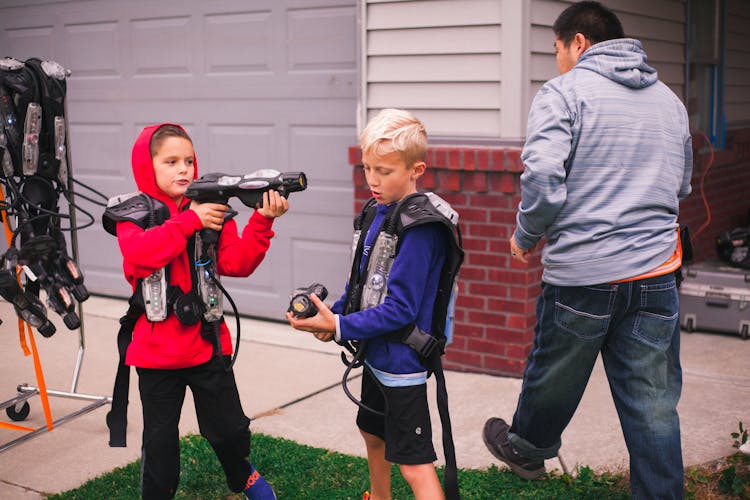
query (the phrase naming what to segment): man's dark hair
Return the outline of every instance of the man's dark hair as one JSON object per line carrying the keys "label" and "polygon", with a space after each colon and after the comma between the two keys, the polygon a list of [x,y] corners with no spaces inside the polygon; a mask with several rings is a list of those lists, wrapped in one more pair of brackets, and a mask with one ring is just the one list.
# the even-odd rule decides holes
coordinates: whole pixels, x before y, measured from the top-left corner
{"label": "man's dark hair", "polygon": [[615,14],[608,8],[595,1],[581,1],[570,6],[561,13],[553,25],[553,30],[557,38],[567,47],[572,41],[577,33],[581,33],[592,45],[603,41],[625,37],[621,23]]}

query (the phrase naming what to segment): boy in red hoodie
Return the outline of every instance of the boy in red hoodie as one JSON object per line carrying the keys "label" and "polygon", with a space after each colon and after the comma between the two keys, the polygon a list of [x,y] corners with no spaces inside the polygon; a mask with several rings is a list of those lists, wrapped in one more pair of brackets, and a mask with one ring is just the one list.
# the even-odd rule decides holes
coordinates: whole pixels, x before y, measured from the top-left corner
{"label": "boy in red hoodie", "polygon": [[[244,491],[248,498],[267,500],[276,498],[271,487],[249,462],[250,439],[249,420],[243,411],[232,370],[226,371],[225,365],[232,352],[230,334],[222,319],[219,328],[221,356],[217,354],[210,336],[203,337],[201,320],[191,325],[183,324],[171,310],[163,320],[150,321],[144,313],[136,320],[125,361],[127,365],[136,367],[143,412],[143,430],[141,484],[143,500],[174,498],[179,480],[179,436],[178,425],[186,388],[192,391],[201,434],[209,441],[224,469],[230,489],[236,492]],[[116,226],[117,238],[123,257],[124,274],[136,293],[141,293],[141,281],[159,269],[166,268],[169,286],[177,286],[186,295],[194,289],[188,250],[194,244],[194,235],[203,228],[221,231],[217,248],[216,270],[219,275],[246,277],[261,263],[271,242],[273,220],[288,211],[288,201],[274,191],[264,193],[263,206],[254,211],[240,237],[234,220],[225,220],[226,205],[210,203],[199,204],[184,197],[187,188],[198,175],[195,155],[191,139],[181,126],[172,123],[145,127],[133,145],[132,166],[138,191],[169,207],[169,217],[162,223],[145,229],[130,221],[119,221]]]}

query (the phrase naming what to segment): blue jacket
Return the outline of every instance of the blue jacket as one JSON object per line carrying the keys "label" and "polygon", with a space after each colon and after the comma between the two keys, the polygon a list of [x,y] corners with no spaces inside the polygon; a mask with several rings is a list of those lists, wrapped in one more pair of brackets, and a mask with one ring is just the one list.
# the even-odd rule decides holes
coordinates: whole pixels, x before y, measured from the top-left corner
{"label": "blue jacket", "polygon": [[[380,305],[366,310],[339,316],[340,341],[368,339],[365,361],[372,367],[392,375],[408,375],[426,372],[414,350],[402,343],[385,340],[382,336],[398,330],[415,322],[423,331],[430,332],[434,302],[436,298],[440,273],[447,253],[448,243],[445,231],[439,224],[428,224],[406,230],[401,238],[400,246],[389,275],[387,296]],[[393,207],[377,205],[378,216],[370,226],[370,231],[378,231],[384,214]],[[334,313],[340,314],[344,308],[346,292],[331,308]]]}
{"label": "blue jacket", "polygon": [[653,269],[668,259],[675,250],[679,201],[691,192],[692,150],[687,113],[679,98],[658,79],[656,71],[647,64],[647,58],[639,41],[632,39],[616,39],[595,44],[583,53],[574,69],[547,82],[534,98],[528,121],[527,138],[522,154],[525,170],[521,177],[522,198],[519,207],[514,238],[521,248],[530,249],[546,236],[542,257],[544,281],[559,286],[581,286],[609,282],[639,275]]}

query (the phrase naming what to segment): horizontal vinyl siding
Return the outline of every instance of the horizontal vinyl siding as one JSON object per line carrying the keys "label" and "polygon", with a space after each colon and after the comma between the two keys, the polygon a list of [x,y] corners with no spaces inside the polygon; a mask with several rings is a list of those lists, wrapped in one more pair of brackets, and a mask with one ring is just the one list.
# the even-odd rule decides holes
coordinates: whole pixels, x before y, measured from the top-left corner
{"label": "horizontal vinyl siding", "polygon": [[431,138],[477,138],[498,139],[501,135],[503,28],[501,24],[502,0],[448,0],[382,1],[370,0],[365,3],[365,27],[363,77],[363,104],[365,121],[385,107],[399,107],[412,111],[424,122]]}
{"label": "horizontal vinyl siding", "polygon": [[746,0],[727,0],[727,30],[725,57],[725,114],[728,127],[737,127],[750,125],[750,49],[747,42],[750,35],[750,3]]}
{"label": "horizontal vinyl siding", "polygon": [[[685,0],[602,0],[602,3],[614,11],[622,23],[626,36],[640,39],[649,58],[648,62],[658,71],[659,78],[684,100],[685,84]],[[558,75],[554,53],[554,36],[551,27],[559,14],[573,2],[560,0],[532,0],[530,18],[530,100],[546,81]],[[741,2],[746,0],[735,0]]]}

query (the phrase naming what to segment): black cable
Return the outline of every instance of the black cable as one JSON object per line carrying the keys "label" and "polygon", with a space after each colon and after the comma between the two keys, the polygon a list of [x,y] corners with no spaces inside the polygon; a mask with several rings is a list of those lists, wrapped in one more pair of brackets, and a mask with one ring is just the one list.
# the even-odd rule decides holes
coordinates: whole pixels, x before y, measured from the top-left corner
{"label": "black cable", "polygon": [[231,296],[216,278],[214,274],[211,266],[206,266],[210,279],[215,283],[229,301],[235,315],[236,327],[236,335],[235,348],[229,365],[225,367],[225,371],[228,372],[232,369],[234,364],[236,361],[239,349],[240,341],[240,323],[238,309]]}
{"label": "black cable", "polygon": [[359,407],[376,415],[381,416],[385,416],[388,412],[388,401],[384,390],[381,384],[370,370],[370,375],[380,391],[383,397],[384,405],[384,411],[382,412],[374,409],[366,405],[360,400],[355,397],[349,390],[347,384],[347,380],[352,369],[358,367],[362,366],[365,371],[370,369],[361,358],[364,356],[367,341],[363,339],[360,343],[351,361],[346,361],[346,356],[342,352],[342,359],[347,366],[341,382],[342,387],[347,397]]}
{"label": "black cable", "polygon": [[[69,178],[72,182],[81,186],[96,194],[106,201],[99,206],[106,206],[106,202],[109,198],[108,196],[82,182],[71,176]],[[76,193],[77,196],[81,196],[95,204],[100,204],[88,198],[87,198],[80,193]]]}

